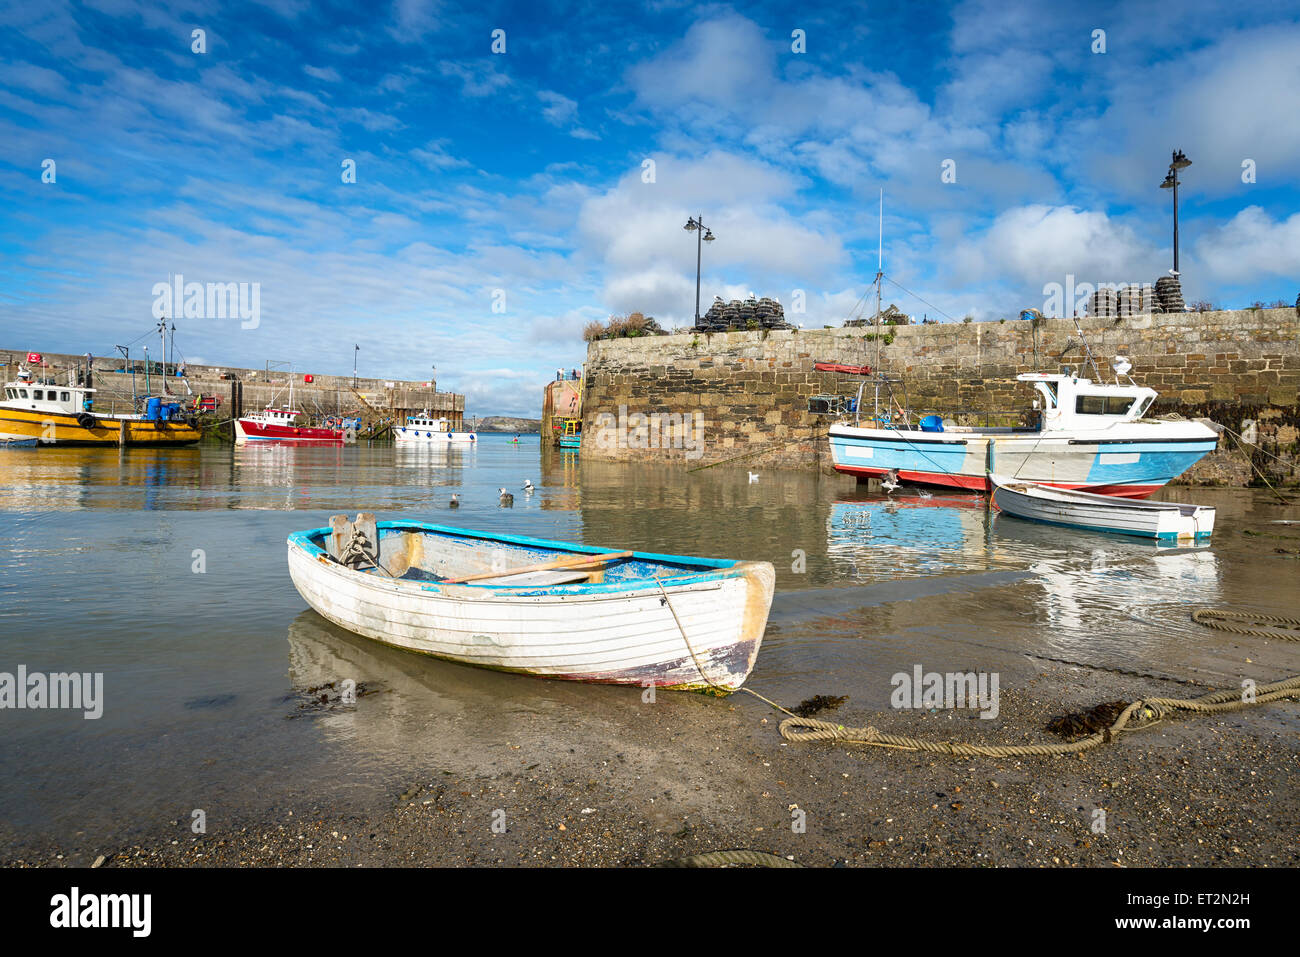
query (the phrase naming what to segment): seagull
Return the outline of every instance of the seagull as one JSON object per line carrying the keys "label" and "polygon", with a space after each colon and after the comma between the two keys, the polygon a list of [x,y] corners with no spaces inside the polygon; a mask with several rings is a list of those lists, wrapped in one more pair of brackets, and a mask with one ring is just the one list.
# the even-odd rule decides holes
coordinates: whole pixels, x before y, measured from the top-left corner
{"label": "seagull", "polygon": [[529,493],[533,492],[535,488],[529,479],[526,479],[522,487],[525,491]]}
{"label": "seagull", "polygon": [[919,497],[923,499],[928,499],[932,498],[933,493],[927,490],[923,489],[919,489],[918,492]]}
{"label": "seagull", "polygon": [[500,507],[513,507],[514,501],[514,496],[503,487],[499,489],[500,501]]}
{"label": "seagull", "polygon": [[759,473],[748,473],[749,480],[749,484],[754,484],[758,482],[759,478]]}
{"label": "seagull", "polygon": [[460,503],[457,494],[453,492],[449,505],[450,508],[458,508]]}
{"label": "seagull", "polygon": [[881,486],[887,494],[890,494],[899,487],[896,471],[890,470],[881,481]]}

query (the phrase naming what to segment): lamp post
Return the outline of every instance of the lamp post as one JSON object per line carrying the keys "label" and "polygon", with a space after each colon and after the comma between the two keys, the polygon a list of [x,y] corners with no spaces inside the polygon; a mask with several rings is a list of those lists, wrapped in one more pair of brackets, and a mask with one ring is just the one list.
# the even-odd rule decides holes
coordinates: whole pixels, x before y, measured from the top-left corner
{"label": "lamp post", "polygon": [[355,389],[357,385],[357,356],[359,352],[359,344],[354,344],[354,379],[353,388]]}
{"label": "lamp post", "polygon": [[686,231],[697,232],[697,285],[695,315],[695,322],[697,326],[700,319],[700,293],[702,246],[703,241],[713,242],[715,238],[710,229],[702,223],[702,217],[689,218],[684,227]]}
{"label": "lamp post", "polygon": [[1193,164],[1180,149],[1172,153],[1171,162],[1165,179],[1160,188],[1172,190],[1173,210],[1173,273],[1176,277],[1180,274],[1179,265],[1178,203],[1178,171],[1188,167]]}

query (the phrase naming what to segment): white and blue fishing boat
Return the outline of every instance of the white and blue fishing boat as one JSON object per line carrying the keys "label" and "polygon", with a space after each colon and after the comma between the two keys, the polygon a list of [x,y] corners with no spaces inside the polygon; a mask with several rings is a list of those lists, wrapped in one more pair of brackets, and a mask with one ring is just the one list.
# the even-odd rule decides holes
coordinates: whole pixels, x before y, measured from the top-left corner
{"label": "white and blue fishing boat", "polygon": [[408,417],[404,425],[392,428],[396,443],[429,446],[444,446],[448,444],[473,443],[477,441],[477,432],[452,429],[447,419],[443,417],[431,417],[426,410],[422,415]]}
{"label": "white and blue fishing boat", "polygon": [[995,478],[994,504],[1000,510],[1016,517],[1048,524],[1149,538],[1165,543],[1185,542],[1194,544],[1207,542],[1213,533],[1216,511],[1213,507],[1171,502],[1135,501],[1123,498],[1019,482],[1005,482]]}
{"label": "white and blue fishing boat", "polygon": [[604,549],[413,522],[378,522],[363,513],[355,523],[336,515],[329,526],[295,533],[288,538],[288,566],[295,588],[315,611],[346,630],[406,650],[473,665],[552,678],[727,693],[740,687],[752,670],[761,643],[774,590],[775,574],[771,563],[702,558]]}
{"label": "white and blue fishing boat", "polygon": [[1038,394],[1039,420],[1034,427],[958,427],[930,414],[913,423],[906,413],[893,421],[886,416],[864,422],[859,418],[831,425],[829,435],[834,466],[838,471],[864,477],[896,476],[902,482],[990,491],[994,472],[1019,481],[1115,496],[1144,498],[1171,481],[1216,447],[1218,435],[1204,423],[1183,419],[1147,419],[1143,417],[1157,397],[1156,390],[1118,381],[1129,367],[1123,359],[1117,361],[1115,383],[1085,379],[1072,372],[1019,374],[1018,381],[1031,383]]}

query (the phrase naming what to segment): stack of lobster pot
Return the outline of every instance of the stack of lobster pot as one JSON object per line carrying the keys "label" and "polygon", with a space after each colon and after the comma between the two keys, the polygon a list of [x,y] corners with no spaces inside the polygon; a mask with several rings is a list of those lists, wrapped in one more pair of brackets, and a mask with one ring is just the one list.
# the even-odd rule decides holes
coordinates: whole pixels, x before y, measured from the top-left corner
{"label": "stack of lobster pot", "polygon": [[733,300],[725,303],[721,298],[716,298],[704,316],[700,318],[695,327],[698,331],[717,332],[754,328],[773,329],[789,329],[793,327],[784,321],[783,307],[773,299],[765,297],[761,299]]}
{"label": "stack of lobster pot", "polygon": [[1119,290],[1118,295],[1118,317],[1131,317],[1143,314],[1142,289],[1135,285],[1126,285]]}
{"label": "stack of lobster pot", "polygon": [[1163,312],[1163,308],[1160,303],[1154,285],[1147,284],[1142,287],[1142,310],[1144,314],[1151,313],[1159,313]]}
{"label": "stack of lobster pot", "polygon": [[1157,279],[1155,285],[1156,296],[1164,312],[1185,312],[1185,306],[1181,290],[1180,281],[1177,277],[1165,276]]}
{"label": "stack of lobster pot", "polygon": [[1091,296],[1089,302],[1089,316],[1101,318],[1114,318],[1118,312],[1118,298],[1115,290],[1108,288],[1099,288]]}

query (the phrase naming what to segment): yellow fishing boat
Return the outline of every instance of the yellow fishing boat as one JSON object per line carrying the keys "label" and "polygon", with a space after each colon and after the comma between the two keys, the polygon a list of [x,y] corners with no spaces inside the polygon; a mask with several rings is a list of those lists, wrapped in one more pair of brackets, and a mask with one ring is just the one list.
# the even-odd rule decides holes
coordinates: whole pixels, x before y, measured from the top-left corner
{"label": "yellow fishing boat", "polygon": [[34,381],[26,370],[20,370],[18,378],[5,384],[3,398],[0,402],[0,440],[37,439],[41,444],[175,446],[196,443],[201,437],[201,432],[176,402],[159,397],[144,399],[144,412],[139,414],[106,414],[93,411],[93,396],[96,390],[85,386],[62,385],[51,381]]}

